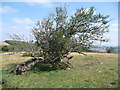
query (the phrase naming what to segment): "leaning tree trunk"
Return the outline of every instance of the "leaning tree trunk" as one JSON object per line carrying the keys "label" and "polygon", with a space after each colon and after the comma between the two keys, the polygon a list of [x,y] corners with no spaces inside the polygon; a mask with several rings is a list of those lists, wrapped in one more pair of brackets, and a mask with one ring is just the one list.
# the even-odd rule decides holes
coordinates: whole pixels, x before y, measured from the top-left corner
{"label": "leaning tree trunk", "polygon": [[28,60],[16,66],[15,69],[14,68],[11,72],[17,75],[19,75],[28,70],[35,66],[35,65],[39,63],[43,63],[44,61],[45,60],[41,57],[35,57],[33,58]]}
{"label": "leaning tree trunk", "polygon": [[[63,56],[62,58],[59,56],[55,58],[50,62],[49,62],[43,59],[43,57],[35,57],[26,61],[22,63],[17,65],[15,68],[16,69],[14,69],[10,72],[17,75],[19,75],[27,71],[28,70],[29,70],[37,64],[44,63],[48,63],[52,65],[54,67],[60,67],[65,69],[66,68],[73,68],[73,67],[69,61],[71,59],[74,57],[72,56]],[[68,61],[62,61],[60,60],[64,58],[67,58],[68,60]],[[88,56],[86,54],[79,52],[77,53],[82,54],[86,56]]]}
{"label": "leaning tree trunk", "polygon": [[49,63],[54,67],[61,67],[61,66],[65,68],[67,67],[71,68],[71,64],[69,62],[61,61],[62,60],[58,57],[57,57],[51,62],[47,62],[41,57],[35,57],[33,58],[28,60],[22,63],[17,65],[15,68],[16,69],[14,69],[10,72],[16,75],[19,75],[29,70],[37,64],[43,63],[47,64],[45,63]]}

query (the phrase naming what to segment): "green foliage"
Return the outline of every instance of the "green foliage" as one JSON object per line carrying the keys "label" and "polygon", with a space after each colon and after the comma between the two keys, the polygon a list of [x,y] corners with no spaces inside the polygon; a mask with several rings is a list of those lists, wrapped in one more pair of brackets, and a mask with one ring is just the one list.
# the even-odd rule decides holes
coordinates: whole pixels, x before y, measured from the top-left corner
{"label": "green foliage", "polygon": [[111,53],[116,49],[112,47],[111,47],[107,47],[106,49],[107,53]]}
{"label": "green foliage", "polygon": [[2,49],[2,51],[7,51],[5,52],[9,51],[9,50],[8,46],[3,46]]}
{"label": "green foliage", "polygon": [[[11,45],[14,49],[14,51],[28,51],[30,52],[33,50],[31,49],[35,49],[34,48],[32,48],[36,46],[32,43],[23,41],[11,40],[6,40],[5,42]],[[31,50],[31,51],[30,51],[30,50]]]}
{"label": "green foliage", "polygon": [[32,32],[36,40],[36,42],[39,48],[41,48],[42,54],[42,55],[47,62],[55,61],[54,60],[55,58],[59,58],[57,59],[58,63],[62,57],[63,58],[64,55],[74,50],[79,46],[82,51],[87,51],[89,47],[91,47],[95,41],[104,42],[108,41],[103,37],[104,33],[108,32],[109,31],[108,29],[109,25],[106,24],[109,22],[107,19],[109,17],[107,14],[106,16],[99,13],[97,14],[94,13],[95,11],[94,7],[90,7],[88,10],[84,8],[78,9],[77,10],[73,16],[69,17],[68,17],[67,13],[67,9],[65,5],[64,7],[57,7],[56,10],[55,14],[51,14],[47,17],[42,20],[37,22],[36,26],[32,28]]}
{"label": "green foliage", "polygon": [[32,53],[25,53],[21,56],[24,57],[31,57],[32,55]]}
{"label": "green foliage", "polygon": [[13,46],[9,46],[5,45],[6,46],[2,46],[1,49],[1,50],[5,52],[12,51],[14,50]]}
{"label": "green foliage", "polygon": [[78,52],[76,51],[85,52],[94,52],[87,47],[76,46],[73,51],[74,51]]}
{"label": "green foliage", "polygon": [[0,51],[2,51],[2,46],[0,46]]}
{"label": "green foliage", "polygon": [[10,40],[5,40],[5,42],[11,45],[16,46],[23,44],[23,45],[28,44],[30,43],[23,41]]}
{"label": "green foliage", "polygon": [[[55,13],[52,13],[46,17],[39,21],[38,20],[36,24],[32,29],[31,27],[32,35],[34,36],[33,42],[29,44],[30,43],[21,42],[17,45],[21,46],[16,48],[19,50],[19,49],[21,50],[28,51],[26,52],[32,53],[33,56],[35,56],[35,53],[40,53],[41,55],[44,59],[46,63],[50,63],[53,65],[57,66],[62,64],[64,63],[60,60],[65,57],[64,56],[69,54],[69,52],[71,52],[79,47],[79,51],[86,51],[90,48],[89,47],[93,46],[94,42],[107,42],[107,40],[103,37],[104,35],[105,32],[106,34],[109,30],[108,27],[109,27],[108,23],[109,21],[107,20],[109,16],[107,15],[103,15],[99,13],[95,14],[95,10],[93,6],[88,9],[85,8],[77,9],[73,16],[68,16],[67,11],[67,7],[65,6],[63,7],[56,7],[56,9]],[[21,38],[16,35],[14,35],[15,38],[13,39],[22,40]],[[68,60],[66,63],[69,62]]]}

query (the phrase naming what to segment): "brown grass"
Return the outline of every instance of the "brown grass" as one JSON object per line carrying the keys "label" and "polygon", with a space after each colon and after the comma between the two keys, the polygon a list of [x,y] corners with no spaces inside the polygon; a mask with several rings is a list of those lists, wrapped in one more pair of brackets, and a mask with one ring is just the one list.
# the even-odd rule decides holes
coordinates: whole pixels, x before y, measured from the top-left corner
{"label": "brown grass", "polygon": [[0,42],[0,46],[9,45],[8,43],[4,42]]}

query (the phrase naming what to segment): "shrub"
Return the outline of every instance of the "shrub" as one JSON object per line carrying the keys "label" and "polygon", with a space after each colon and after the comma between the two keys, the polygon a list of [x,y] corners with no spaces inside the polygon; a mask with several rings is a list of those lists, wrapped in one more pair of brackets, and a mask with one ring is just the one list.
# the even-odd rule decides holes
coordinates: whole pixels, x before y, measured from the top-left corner
{"label": "shrub", "polygon": [[21,56],[24,57],[31,57],[32,55],[32,53],[25,53]]}
{"label": "shrub", "polygon": [[110,53],[114,51],[115,49],[112,47],[107,47],[106,49],[107,53]]}
{"label": "shrub", "polygon": [[1,50],[6,52],[11,51],[13,51],[15,49],[11,46],[4,45],[6,46],[2,46]]}

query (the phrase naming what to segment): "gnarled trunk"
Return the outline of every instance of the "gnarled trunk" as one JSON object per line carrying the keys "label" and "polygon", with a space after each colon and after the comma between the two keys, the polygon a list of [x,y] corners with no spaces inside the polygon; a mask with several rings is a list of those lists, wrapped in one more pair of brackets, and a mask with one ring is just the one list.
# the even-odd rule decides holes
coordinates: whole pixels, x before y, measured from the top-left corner
{"label": "gnarled trunk", "polygon": [[[59,56],[55,57],[52,61],[49,61],[42,58],[44,57],[35,57],[26,61],[22,63],[17,65],[15,68],[15,70],[14,68],[11,72],[17,75],[19,75],[27,71],[28,70],[29,70],[37,64],[44,63],[45,64],[49,63],[50,64],[54,67],[59,68],[65,68],[63,69],[69,68],[73,68],[73,67],[69,61],[71,58],[72,60],[73,56],[69,56],[65,55],[63,56]],[[62,61],[63,58],[67,58],[69,60],[66,61]],[[81,52],[77,52],[80,54],[84,54],[83,55],[87,56],[87,55]]]}
{"label": "gnarled trunk", "polygon": [[19,75],[28,70],[29,70],[37,64],[39,63],[43,63],[44,61],[45,60],[41,57],[35,57],[33,58],[28,60],[16,66],[15,69],[14,68],[11,72],[17,75]]}

